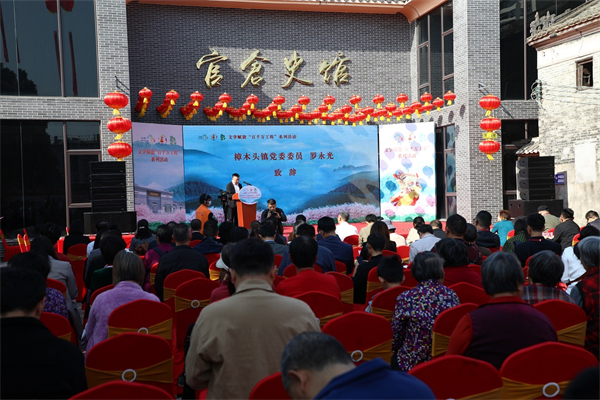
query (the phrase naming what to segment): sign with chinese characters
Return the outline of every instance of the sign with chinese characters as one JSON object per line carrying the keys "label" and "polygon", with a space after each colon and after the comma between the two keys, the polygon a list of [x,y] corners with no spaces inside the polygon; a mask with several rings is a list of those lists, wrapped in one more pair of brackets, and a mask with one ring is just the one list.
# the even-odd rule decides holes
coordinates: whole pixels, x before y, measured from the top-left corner
{"label": "sign with chinese characters", "polygon": [[416,216],[420,216],[429,221],[436,218],[436,185],[435,162],[435,123],[407,123],[379,126],[380,175],[381,205],[382,216],[394,221],[412,221]]}
{"label": "sign with chinese characters", "polygon": [[562,172],[555,174],[554,177],[555,185],[565,185],[566,183],[566,173]]}
{"label": "sign with chinese characters", "polygon": [[242,203],[247,204],[255,204],[260,200],[261,196],[261,191],[257,187],[253,186],[245,186],[238,192],[239,199]]}
{"label": "sign with chinese characters", "polygon": [[[183,126],[184,138],[186,197],[188,217],[195,209],[195,202],[203,190],[213,196],[213,206],[218,206],[214,196],[230,181],[232,172],[240,173],[241,181],[248,181],[260,188],[264,201],[258,203],[258,209],[266,209],[266,199],[274,198],[292,222],[297,214],[304,214],[310,219],[317,219],[326,215],[336,217],[340,211],[348,211],[352,218],[360,218],[370,213],[379,214],[377,126],[352,127],[346,126],[266,126],[258,128],[253,126]],[[219,214],[219,209],[214,209],[215,216]]]}

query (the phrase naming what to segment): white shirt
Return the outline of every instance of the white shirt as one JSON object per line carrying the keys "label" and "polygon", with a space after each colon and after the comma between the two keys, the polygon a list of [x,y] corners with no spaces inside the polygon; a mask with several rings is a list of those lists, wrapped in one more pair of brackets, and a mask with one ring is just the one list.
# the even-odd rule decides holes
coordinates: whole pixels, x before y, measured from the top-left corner
{"label": "white shirt", "polygon": [[406,243],[409,245],[418,240],[419,240],[419,235],[416,229],[415,228],[411,228],[407,236]]}
{"label": "white shirt", "polygon": [[346,237],[354,235],[358,235],[358,231],[356,227],[352,225],[351,225],[345,221],[342,221],[336,228],[336,233],[339,237],[342,242]]}
{"label": "white shirt", "polygon": [[403,236],[398,234],[394,232],[390,232],[390,241],[394,241],[395,242],[397,246],[405,246],[406,244],[406,240]]}
{"label": "white shirt", "polygon": [[87,256],[85,256],[89,258],[90,253],[91,253],[94,248],[94,241],[91,241],[87,246]]}
{"label": "white shirt", "polygon": [[234,187],[235,193],[239,193],[240,188],[239,187],[239,183],[237,184],[232,182],[232,183]]}
{"label": "white shirt", "polygon": [[412,262],[418,253],[426,251],[430,251],[435,245],[441,239],[431,234],[427,233],[424,236],[410,245],[409,262]]}
{"label": "white shirt", "polygon": [[[586,272],[579,259],[575,256],[573,247],[567,247],[563,252],[562,256],[562,260],[564,264],[564,272],[561,278],[561,282],[565,283],[570,280],[574,280],[578,278]],[[566,288],[566,293],[569,295],[572,289],[578,282],[574,282]]]}

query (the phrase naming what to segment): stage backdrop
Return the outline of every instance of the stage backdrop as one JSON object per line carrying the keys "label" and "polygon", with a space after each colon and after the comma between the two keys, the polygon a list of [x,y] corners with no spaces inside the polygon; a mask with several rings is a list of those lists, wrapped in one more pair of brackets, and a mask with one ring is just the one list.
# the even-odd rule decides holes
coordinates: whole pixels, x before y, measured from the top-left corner
{"label": "stage backdrop", "polygon": [[152,223],[151,228],[155,229],[159,223],[166,223],[170,221],[180,222],[186,220],[184,205],[184,194],[182,188],[184,183],[182,130],[182,126],[139,123],[133,123],[132,131],[133,145],[134,183],[135,208],[138,220],[145,219]]}
{"label": "stage backdrop", "polygon": [[377,126],[349,127],[345,126],[187,126],[183,126],[185,163],[185,205],[189,221],[198,205],[198,196],[204,192],[212,195],[213,212],[222,222],[223,212],[218,199],[219,189],[224,189],[234,172],[240,173],[241,180],[256,186],[262,191],[262,197],[258,204],[258,212],[266,208],[266,201],[273,197],[288,216],[288,222],[293,223],[297,214],[303,214],[310,220],[315,221],[323,216],[328,215],[335,218],[341,210],[349,211],[351,219],[359,219],[370,213],[379,215],[379,181],[377,140]]}
{"label": "stage backdrop", "polygon": [[412,221],[416,216],[420,216],[429,221],[436,218],[436,187],[435,164],[435,127],[434,123],[405,124],[383,125],[379,127],[381,211],[383,216],[395,221]]}

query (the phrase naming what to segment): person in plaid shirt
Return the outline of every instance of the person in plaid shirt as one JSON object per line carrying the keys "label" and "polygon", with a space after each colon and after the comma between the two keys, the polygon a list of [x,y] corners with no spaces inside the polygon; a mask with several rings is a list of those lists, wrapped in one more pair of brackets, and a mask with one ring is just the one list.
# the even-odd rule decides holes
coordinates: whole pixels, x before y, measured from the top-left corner
{"label": "person in plaid shirt", "polygon": [[585,348],[600,359],[599,348],[599,333],[600,325],[599,321],[600,313],[600,284],[599,280],[600,276],[599,272],[600,268],[600,237],[593,236],[584,239],[575,246],[575,254],[580,260],[586,271],[582,279],[571,292],[572,297],[576,300],[580,300],[583,308],[587,315],[587,323],[585,343]]}
{"label": "person in plaid shirt", "polygon": [[566,301],[575,304],[575,300],[556,286],[559,283],[564,271],[564,265],[561,258],[548,249],[535,254],[530,260],[529,267],[529,281],[530,285],[523,288],[523,300],[531,305],[547,300],[553,299]]}

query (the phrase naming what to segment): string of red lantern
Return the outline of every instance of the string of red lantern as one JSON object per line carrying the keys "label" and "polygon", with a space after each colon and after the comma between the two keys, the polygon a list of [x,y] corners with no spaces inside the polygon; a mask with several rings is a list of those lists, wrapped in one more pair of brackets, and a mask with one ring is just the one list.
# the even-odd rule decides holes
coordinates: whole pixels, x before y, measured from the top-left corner
{"label": "string of red lantern", "polygon": [[153,94],[151,90],[146,87],[145,87],[139,91],[139,95],[138,100],[134,109],[138,114],[139,117],[143,117],[149,105],[151,98]]}
{"label": "string of red lantern", "polygon": [[132,153],[132,146],[122,141],[123,134],[131,129],[132,123],[129,119],[125,118],[120,115],[119,109],[124,108],[129,102],[127,96],[117,91],[106,94],[104,98],[104,102],[108,107],[113,108],[113,115],[117,116],[108,121],[107,126],[110,131],[116,134],[115,139],[117,141],[109,145],[108,150],[108,154],[120,161],[121,161]]}
{"label": "string of red lantern", "polygon": [[486,110],[485,117],[480,122],[481,129],[485,131],[483,134],[483,140],[479,145],[480,151],[487,155],[487,156],[490,161],[494,160],[492,154],[494,154],[500,150],[500,143],[495,140],[499,137],[496,131],[501,128],[501,122],[498,118],[491,117],[492,110],[496,109],[500,106],[501,102],[499,98],[491,94],[485,96],[480,99],[479,104],[482,108]]}

